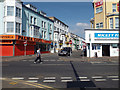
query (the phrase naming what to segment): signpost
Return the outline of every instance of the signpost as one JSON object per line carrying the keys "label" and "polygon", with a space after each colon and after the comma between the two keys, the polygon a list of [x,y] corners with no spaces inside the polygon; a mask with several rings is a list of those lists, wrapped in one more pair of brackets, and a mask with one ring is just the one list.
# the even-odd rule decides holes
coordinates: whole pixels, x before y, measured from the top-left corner
{"label": "signpost", "polygon": [[24,54],[26,57],[26,51],[27,41],[25,41],[24,44],[25,48],[25,52]]}

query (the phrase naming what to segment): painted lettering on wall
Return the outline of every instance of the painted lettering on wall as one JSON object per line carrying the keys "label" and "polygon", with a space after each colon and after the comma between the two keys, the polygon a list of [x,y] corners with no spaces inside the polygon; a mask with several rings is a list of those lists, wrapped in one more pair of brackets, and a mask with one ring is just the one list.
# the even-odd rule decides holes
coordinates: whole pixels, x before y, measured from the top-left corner
{"label": "painted lettering on wall", "polygon": [[94,36],[96,38],[112,38],[110,39],[114,38],[117,38],[118,40],[119,36],[119,33],[95,33]]}

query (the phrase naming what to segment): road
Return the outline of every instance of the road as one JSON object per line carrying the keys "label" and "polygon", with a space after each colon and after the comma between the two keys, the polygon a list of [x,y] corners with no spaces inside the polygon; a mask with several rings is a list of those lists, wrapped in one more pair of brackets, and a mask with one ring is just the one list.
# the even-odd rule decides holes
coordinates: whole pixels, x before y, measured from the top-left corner
{"label": "road", "polygon": [[[2,87],[5,88],[79,88],[118,88],[119,77],[118,76],[118,70],[119,66],[117,61],[113,62],[94,61],[90,61],[86,60],[85,59],[84,57],[80,56],[81,51],[76,51],[78,52],[73,52],[72,56],[68,57],[61,56],[57,56],[57,54],[53,54],[45,56],[42,57],[43,63],[41,64],[35,64],[33,63],[35,58],[27,59],[23,60],[23,59],[18,61],[2,62],[2,78],[1,78],[3,82]],[[73,59],[75,58],[76,60]]]}

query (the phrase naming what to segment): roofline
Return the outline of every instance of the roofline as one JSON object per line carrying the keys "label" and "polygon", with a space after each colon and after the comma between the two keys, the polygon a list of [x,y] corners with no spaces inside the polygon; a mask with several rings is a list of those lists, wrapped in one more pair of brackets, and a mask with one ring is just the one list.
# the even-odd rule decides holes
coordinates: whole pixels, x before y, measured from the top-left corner
{"label": "roofline", "polygon": [[84,29],[84,31],[119,31],[119,29]]}
{"label": "roofline", "polygon": [[57,18],[53,16],[48,17],[51,18],[55,18],[56,19],[65,25],[69,27],[69,26]]}
{"label": "roofline", "polygon": [[23,7],[24,7],[28,9],[37,14],[43,17],[44,18],[45,18],[51,21],[51,22],[55,22],[53,20],[49,19],[49,18],[44,16],[33,10],[27,7],[23,4],[22,3]]}

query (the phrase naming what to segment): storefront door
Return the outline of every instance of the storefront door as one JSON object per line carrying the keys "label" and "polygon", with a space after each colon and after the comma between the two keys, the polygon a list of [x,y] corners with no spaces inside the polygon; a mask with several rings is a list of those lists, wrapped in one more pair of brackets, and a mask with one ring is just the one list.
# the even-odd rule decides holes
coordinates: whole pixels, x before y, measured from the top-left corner
{"label": "storefront door", "polygon": [[110,56],[110,45],[102,45],[102,56]]}

